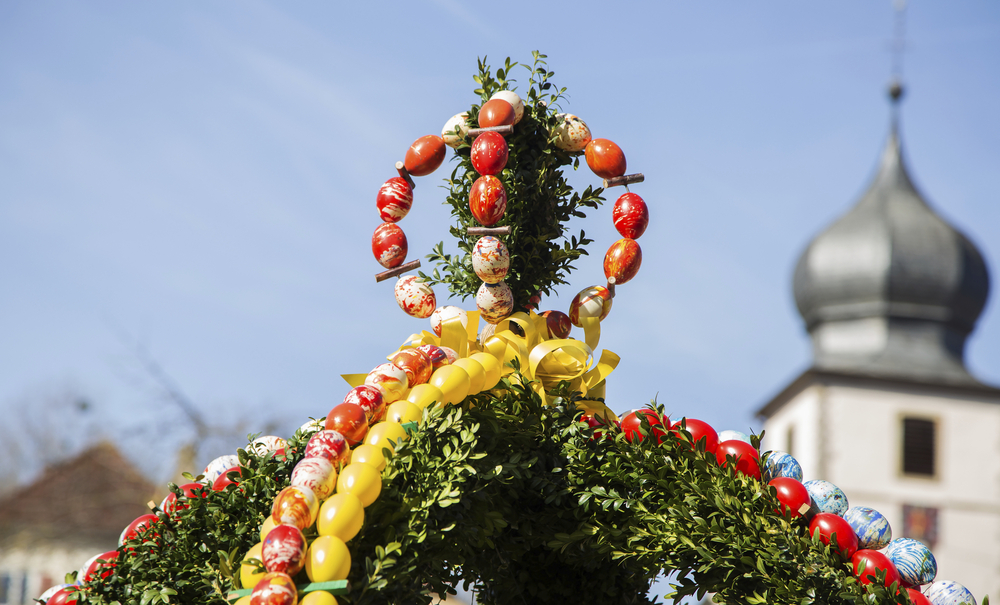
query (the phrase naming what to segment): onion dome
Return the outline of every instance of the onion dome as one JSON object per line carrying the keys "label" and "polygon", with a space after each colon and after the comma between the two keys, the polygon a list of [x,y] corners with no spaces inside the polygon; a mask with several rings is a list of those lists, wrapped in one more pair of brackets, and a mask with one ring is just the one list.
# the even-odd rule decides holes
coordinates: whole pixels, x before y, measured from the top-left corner
{"label": "onion dome", "polygon": [[964,345],[986,303],[990,281],[983,257],[971,241],[934,212],[914,186],[904,164],[895,120],[874,180],[856,205],[811,242],[797,262],[793,284],[795,300],[813,342],[815,369],[938,383],[979,384],[964,366]]}

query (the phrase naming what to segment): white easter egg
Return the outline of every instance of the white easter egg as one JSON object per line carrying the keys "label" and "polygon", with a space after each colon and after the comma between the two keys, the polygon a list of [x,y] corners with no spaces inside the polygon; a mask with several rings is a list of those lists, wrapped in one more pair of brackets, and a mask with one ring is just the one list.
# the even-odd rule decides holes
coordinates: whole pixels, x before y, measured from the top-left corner
{"label": "white easter egg", "polygon": [[509,271],[510,261],[510,255],[505,243],[492,236],[486,236],[479,239],[472,250],[472,266],[477,276],[488,284],[495,284],[503,281]]}
{"label": "white easter egg", "polygon": [[502,90],[493,95],[490,100],[497,99],[501,99],[507,101],[514,108],[515,114],[515,119],[514,123],[517,124],[522,119],[524,111],[524,103],[523,101],[516,92],[508,90]]}
{"label": "white easter egg", "polygon": [[468,316],[465,310],[453,305],[448,305],[439,307],[430,315],[430,321],[432,329],[435,335],[441,337],[441,326],[443,322],[449,319],[458,317],[465,329],[468,325]]}
{"label": "white easter egg", "polygon": [[[441,135],[446,145],[456,149],[462,142],[468,133],[469,127],[466,121],[468,116],[467,111],[453,116],[444,124]],[[458,128],[460,134],[456,134],[455,129]]]}
{"label": "white easter egg", "polygon": [[202,482],[210,485],[228,469],[240,466],[238,455],[231,454],[218,457],[209,463],[205,468],[203,473],[204,477]]}
{"label": "white easter egg", "polygon": [[567,151],[576,152],[583,151],[592,138],[590,130],[586,123],[578,117],[572,114],[563,113],[556,116],[559,121],[554,130],[554,134],[558,136],[553,143],[560,149]]}
{"label": "white easter egg", "polygon": [[432,288],[427,284],[421,281],[419,276],[410,276],[400,277],[395,286],[395,295],[397,302],[402,310],[413,317],[426,318],[432,314],[436,307],[436,299]]}
{"label": "white easter egg", "polygon": [[514,303],[512,290],[502,281],[496,284],[483,283],[476,294],[476,302],[482,318],[488,323],[496,324],[512,313]]}

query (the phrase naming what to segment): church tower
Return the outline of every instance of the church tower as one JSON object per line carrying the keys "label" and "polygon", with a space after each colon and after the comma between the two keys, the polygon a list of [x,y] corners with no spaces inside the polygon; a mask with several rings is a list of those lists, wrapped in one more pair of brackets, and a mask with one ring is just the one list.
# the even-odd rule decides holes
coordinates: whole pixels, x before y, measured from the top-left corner
{"label": "church tower", "polygon": [[[1000,594],[1000,389],[978,381],[964,366],[964,347],[988,298],[989,276],[985,261],[973,242],[937,215],[914,185],[905,163],[895,115],[874,179],[857,204],[808,244],[797,263],[793,283],[795,300],[813,344],[813,364],[758,411],[766,432],[762,449],[788,451],[800,461],[805,479],[826,479],[847,492],[851,506],[868,506],[879,510],[891,522],[893,537],[916,537],[931,547],[938,561],[938,579],[960,579],[975,595]],[[903,91],[895,85],[891,93],[894,109]]]}

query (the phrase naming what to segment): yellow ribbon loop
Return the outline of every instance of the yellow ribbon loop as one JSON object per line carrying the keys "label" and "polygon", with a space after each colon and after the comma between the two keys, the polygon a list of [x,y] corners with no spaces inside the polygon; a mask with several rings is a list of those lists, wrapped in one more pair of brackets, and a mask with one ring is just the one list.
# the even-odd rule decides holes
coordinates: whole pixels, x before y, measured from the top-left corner
{"label": "yellow ribbon loop", "polygon": [[456,352],[460,358],[468,357],[469,351],[469,342],[467,329],[462,323],[459,317],[455,316],[444,320],[441,324],[441,345],[450,348]]}

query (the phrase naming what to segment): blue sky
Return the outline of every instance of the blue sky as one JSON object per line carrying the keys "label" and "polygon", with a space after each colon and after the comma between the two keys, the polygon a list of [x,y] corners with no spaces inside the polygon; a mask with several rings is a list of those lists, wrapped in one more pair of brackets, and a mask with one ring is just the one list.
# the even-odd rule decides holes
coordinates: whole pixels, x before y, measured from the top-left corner
{"label": "blue sky", "polygon": [[[526,60],[539,48],[571,96],[563,108],[586,119],[595,135],[616,141],[647,181],[633,188],[650,206],[651,226],[641,240],[645,260],[637,278],[620,289],[600,343],[624,358],[608,385],[609,404],[618,411],[638,407],[656,395],[671,414],[703,418],[721,429],[757,427],[751,412],[809,365],[809,344],[791,296],[791,267],[810,238],[852,204],[867,185],[889,126],[885,97],[893,16],[890,2],[760,2],[552,3],[508,2],[499,7],[445,0],[403,3],[248,2],[48,4],[22,1],[0,3],[0,409],[17,421],[69,392],[92,402],[91,411],[55,419],[54,438],[75,443],[70,427],[115,439],[148,471],[162,480],[175,447],[194,431],[137,361],[132,344],[141,343],[213,425],[251,433],[275,423],[287,434],[310,416],[323,416],[347,391],[338,374],[367,371],[426,322],[403,315],[393,299],[391,283],[375,284],[369,236],[378,224],[374,194],[414,139],[439,131],[446,120],[472,103],[476,58]],[[994,2],[915,2],[908,10],[903,139],[913,177],[933,206],[977,242],[994,271],[1000,264],[1000,9]],[[419,181],[413,210],[402,223],[415,259],[449,236],[443,189],[436,186],[446,169]],[[575,224],[597,240],[567,287],[541,307],[565,310],[577,290],[602,280],[602,253],[615,239],[609,198],[607,205]],[[1000,384],[1000,319],[994,294],[967,349],[969,367],[984,381]],[[599,181],[584,168],[570,177],[578,189]]]}

